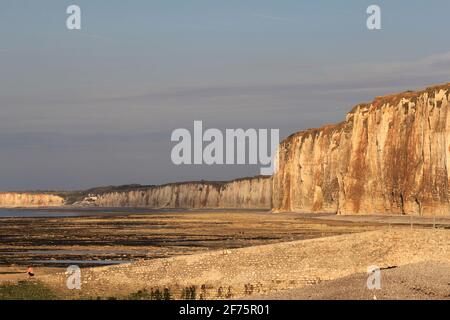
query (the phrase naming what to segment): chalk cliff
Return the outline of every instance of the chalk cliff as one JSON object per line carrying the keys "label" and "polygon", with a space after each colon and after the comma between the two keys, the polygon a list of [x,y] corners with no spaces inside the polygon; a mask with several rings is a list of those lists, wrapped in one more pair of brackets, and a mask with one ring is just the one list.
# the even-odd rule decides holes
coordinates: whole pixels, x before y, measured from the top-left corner
{"label": "chalk cliff", "polygon": [[176,183],[158,186],[154,186],[121,192],[109,192],[98,194],[91,194],[77,205],[83,205],[105,207],[134,207],[157,208],[250,208],[271,209],[272,185],[271,177],[259,176],[261,177],[246,178],[225,182],[208,182],[204,181],[194,182]]}
{"label": "chalk cliff", "polygon": [[341,123],[295,133],[281,142],[278,152],[278,168],[273,177],[263,177],[245,178],[227,182],[194,182],[176,183],[158,186],[134,186],[106,187],[59,195],[24,193],[0,193],[0,207],[29,207],[66,205],[108,207],[183,208],[240,208],[273,209],[273,211],[322,212],[344,214],[381,214],[450,215],[450,83],[415,92],[406,92],[377,98],[371,103],[357,105]]}
{"label": "chalk cliff", "polygon": [[5,207],[9,208],[18,207],[45,207],[60,206],[64,205],[65,200],[61,197],[57,195],[47,194],[43,194],[7,192],[2,192],[4,193],[0,193],[0,207]]}
{"label": "chalk cliff", "polygon": [[450,118],[449,105],[450,83],[417,92],[408,92],[377,98],[371,103],[357,105],[347,116],[344,122],[317,129],[311,129],[293,134],[281,143],[278,152],[278,169],[273,178],[273,211],[324,212],[346,214],[382,214],[386,213],[422,215],[450,215]]}

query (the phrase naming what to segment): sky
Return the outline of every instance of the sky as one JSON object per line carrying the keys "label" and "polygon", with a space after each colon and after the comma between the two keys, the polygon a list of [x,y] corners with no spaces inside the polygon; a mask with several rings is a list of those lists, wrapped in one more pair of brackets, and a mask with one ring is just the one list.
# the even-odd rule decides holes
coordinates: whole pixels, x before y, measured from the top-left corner
{"label": "sky", "polygon": [[[356,103],[371,101],[375,96],[415,89],[450,81],[450,43],[448,39],[448,16],[450,5],[449,0],[412,1],[408,0],[386,1],[349,0],[345,1],[263,0],[150,0],[146,1],[90,0],[67,1],[57,0],[2,0],[0,4],[0,190],[72,189],[133,183],[152,184],[193,180],[224,180],[259,174],[259,166],[245,165],[174,165],[171,161],[171,132],[179,127],[192,130],[194,120],[202,120],[204,128],[278,128],[282,138],[296,131],[342,121]],[[367,6],[377,4],[381,9],[382,29],[369,31],[366,26]],[[73,4],[81,7],[81,30],[68,30],[66,8]]]}

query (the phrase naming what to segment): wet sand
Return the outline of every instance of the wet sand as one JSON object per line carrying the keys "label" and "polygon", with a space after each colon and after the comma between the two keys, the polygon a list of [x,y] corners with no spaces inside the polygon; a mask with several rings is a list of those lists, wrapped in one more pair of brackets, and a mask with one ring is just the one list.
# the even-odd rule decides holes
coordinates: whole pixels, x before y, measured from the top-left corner
{"label": "wet sand", "polygon": [[[35,280],[27,274],[27,266],[22,266],[14,265],[12,266],[0,266],[0,283],[5,282],[12,282],[28,280]],[[56,267],[38,267],[33,270],[40,277],[54,274],[60,272],[64,272],[66,268]]]}

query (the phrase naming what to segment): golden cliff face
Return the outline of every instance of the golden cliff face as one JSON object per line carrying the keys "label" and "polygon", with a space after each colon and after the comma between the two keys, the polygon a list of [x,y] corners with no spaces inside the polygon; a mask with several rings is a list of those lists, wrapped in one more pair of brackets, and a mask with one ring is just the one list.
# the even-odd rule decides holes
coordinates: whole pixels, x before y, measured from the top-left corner
{"label": "golden cliff face", "polygon": [[271,209],[272,185],[271,177],[256,177],[236,180],[222,183],[202,182],[177,183],[160,186],[151,187],[146,189],[122,192],[115,192],[96,195],[93,195],[85,202],[91,205],[102,207],[134,207],[157,208],[250,208]]}
{"label": "golden cliff face", "polygon": [[19,193],[12,192],[5,192],[0,194],[0,207],[8,208],[19,207],[46,207],[63,206],[65,201],[62,197],[56,195],[46,194]]}
{"label": "golden cliff face", "polygon": [[410,92],[377,98],[372,103],[358,105],[348,114],[345,121],[339,124],[297,133],[289,137],[282,142],[279,149],[278,169],[273,178],[273,211],[326,212],[344,214],[381,214],[386,213],[424,215],[450,215],[450,190],[449,186],[450,176],[450,84],[434,87],[418,92]]}

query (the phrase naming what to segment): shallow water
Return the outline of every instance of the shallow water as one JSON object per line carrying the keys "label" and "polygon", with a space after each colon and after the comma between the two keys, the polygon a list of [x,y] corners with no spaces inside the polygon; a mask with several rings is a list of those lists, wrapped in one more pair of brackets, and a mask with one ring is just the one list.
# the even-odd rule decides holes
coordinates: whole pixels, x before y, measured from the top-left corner
{"label": "shallow water", "polygon": [[20,209],[0,209],[0,217],[68,217],[86,215],[86,213],[83,214],[79,212],[59,211],[32,210]]}
{"label": "shallow water", "polygon": [[76,265],[80,264],[83,265],[106,265],[121,264],[130,263],[133,261],[131,260],[76,260],[68,259],[66,260],[32,260],[29,262],[34,263],[35,263],[47,265],[51,264],[64,265]]}
{"label": "shallow water", "polygon": [[66,208],[53,208],[49,209],[29,208],[24,209],[22,208],[0,208],[0,217],[73,217],[88,216],[101,215],[105,216],[112,215],[132,215],[151,214],[169,212],[183,212],[179,209],[170,210],[166,209],[162,209],[132,208],[79,208],[74,209]]}
{"label": "shallow water", "polygon": [[[0,218],[5,217],[69,217],[94,216],[116,216],[139,215],[146,215],[170,213],[185,213],[191,211],[190,209],[182,209],[178,208],[174,209],[170,208],[171,209],[164,208],[160,209],[148,208],[77,208],[73,209],[69,208],[58,208],[42,209],[36,208],[32,209],[14,208],[0,208]],[[214,209],[215,212],[226,212],[228,213],[245,211],[248,212],[259,212],[261,211],[250,209]],[[194,211],[198,213],[204,212],[207,213],[211,211],[211,209],[195,209]]]}

